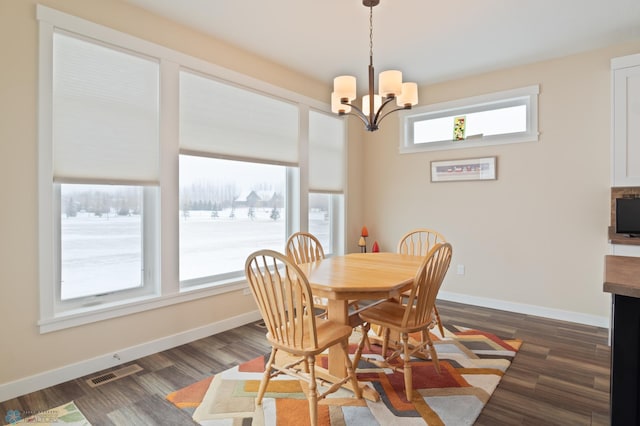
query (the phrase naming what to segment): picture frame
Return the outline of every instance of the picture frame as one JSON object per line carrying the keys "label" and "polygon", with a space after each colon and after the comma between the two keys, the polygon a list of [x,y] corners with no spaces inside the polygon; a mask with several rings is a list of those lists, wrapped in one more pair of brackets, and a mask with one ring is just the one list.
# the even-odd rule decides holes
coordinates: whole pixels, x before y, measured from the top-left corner
{"label": "picture frame", "polygon": [[482,180],[497,180],[497,156],[472,158],[437,161],[431,161],[431,182],[473,181]]}
{"label": "picture frame", "polygon": [[465,140],[466,128],[466,116],[460,116],[454,118],[453,139],[455,141]]}

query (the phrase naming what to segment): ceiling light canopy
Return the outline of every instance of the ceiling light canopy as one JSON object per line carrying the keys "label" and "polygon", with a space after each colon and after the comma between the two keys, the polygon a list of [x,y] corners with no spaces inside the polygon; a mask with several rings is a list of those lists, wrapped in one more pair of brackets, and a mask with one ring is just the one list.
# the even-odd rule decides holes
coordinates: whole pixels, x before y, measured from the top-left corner
{"label": "ceiling light canopy", "polygon": [[[377,130],[382,119],[391,113],[400,110],[409,109],[418,103],[418,88],[416,83],[410,82],[402,83],[402,71],[392,70],[381,72],[379,76],[379,92],[375,95],[373,57],[373,7],[379,4],[379,0],[363,0],[363,5],[369,7],[370,49],[369,56],[370,60],[368,68],[368,94],[362,97],[362,107],[358,108],[353,102],[356,98],[356,78],[348,75],[339,76],[334,79],[334,90],[331,95],[332,111],[340,115],[354,115],[360,118],[369,132]],[[395,100],[396,108],[390,109],[386,107]]]}

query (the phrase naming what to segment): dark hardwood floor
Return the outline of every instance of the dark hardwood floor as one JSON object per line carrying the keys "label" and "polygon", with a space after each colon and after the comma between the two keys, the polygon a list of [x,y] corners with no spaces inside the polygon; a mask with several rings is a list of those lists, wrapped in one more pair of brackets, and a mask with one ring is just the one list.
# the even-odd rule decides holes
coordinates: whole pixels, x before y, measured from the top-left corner
{"label": "dark hardwood floor", "polygon": [[[607,345],[608,330],[600,328],[448,302],[440,301],[438,307],[444,323],[482,329],[503,338],[519,338],[524,342],[518,354],[478,419],[475,425],[609,425],[609,411],[610,349]],[[139,372],[93,389],[83,380],[94,375],[74,380],[0,403],[0,414],[13,410],[36,412],[48,409],[73,400],[93,425],[194,425],[188,412],[176,408],[164,399],[167,394],[237,364],[265,353],[270,349],[264,338],[264,330],[257,324],[250,324],[134,361],[144,369]]]}
{"label": "dark hardwood floor", "polygon": [[440,301],[438,307],[444,322],[478,328],[504,338],[517,338],[523,340],[523,344],[490,400],[477,420],[477,425],[609,425],[610,348],[607,343],[608,329],[519,314]]}

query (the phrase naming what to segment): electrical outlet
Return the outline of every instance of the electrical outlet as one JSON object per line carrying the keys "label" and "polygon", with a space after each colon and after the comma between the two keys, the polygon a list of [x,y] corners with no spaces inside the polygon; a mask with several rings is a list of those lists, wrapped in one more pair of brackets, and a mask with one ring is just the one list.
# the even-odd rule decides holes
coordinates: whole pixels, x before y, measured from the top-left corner
{"label": "electrical outlet", "polygon": [[459,264],[457,265],[457,269],[456,271],[457,275],[464,275],[465,273],[465,265],[463,264]]}
{"label": "electrical outlet", "polygon": [[246,288],[244,289],[243,290],[243,295],[250,295],[251,293],[250,289]]}

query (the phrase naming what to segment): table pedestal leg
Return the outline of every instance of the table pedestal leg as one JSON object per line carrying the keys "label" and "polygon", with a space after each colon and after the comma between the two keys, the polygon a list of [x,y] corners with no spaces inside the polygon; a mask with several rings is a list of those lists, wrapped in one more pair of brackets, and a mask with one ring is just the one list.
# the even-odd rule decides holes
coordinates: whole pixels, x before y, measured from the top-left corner
{"label": "table pedestal leg", "polygon": [[[346,369],[342,358],[340,345],[335,345],[329,348],[328,359],[328,369],[330,374],[339,377],[344,377],[346,374]],[[348,304],[346,300],[328,300],[328,319],[341,324],[348,324]]]}
{"label": "table pedestal leg", "polygon": [[[342,356],[342,350],[339,344],[329,348],[328,357],[328,375],[318,374],[327,381],[333,381],[331,376],[338,377],[345,377],[347,373]],[[348,300],[336,300],[328,299],[328,318],[333,321],[343,324],[349,324],[348,307]],[[373,389],[367,386],[361,386],[363,398],[373,401],[379,401],[381,396]],[[346,383],[344,387],[353,390],[350,383]],[[353,369],[357,368],[354,364]]]}

